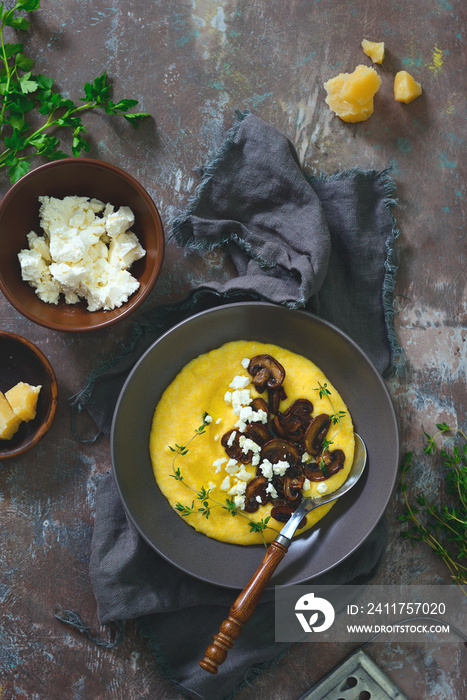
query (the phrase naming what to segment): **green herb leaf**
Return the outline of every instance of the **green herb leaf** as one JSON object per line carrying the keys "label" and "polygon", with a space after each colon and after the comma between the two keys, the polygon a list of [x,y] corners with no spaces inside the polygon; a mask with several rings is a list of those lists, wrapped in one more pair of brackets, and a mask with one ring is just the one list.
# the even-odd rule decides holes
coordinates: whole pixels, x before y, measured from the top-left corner
{"label": "green herb leaf", "polygon": [[31,169],[31,164],[29,160],[25,159],[20,160],[16,158],[16,162],[9,166],[8,170],[10,179],[12,183],[16,182]]}
{"label": "green herb leaf", "polygon": [[176,503],[175,508],[178,512],[180,512],[183,517],[186,517],[192,514],[195,510],[194,506],[194,502],[193,500],[191,507],[189,506],[184,505],[179,502]]}
{"label": "green herb leaf", "polygon": [[263,531],[268,527],[268,523],[270,519],[270,516],[267,516],[264,520],[256,521],[258,522],[251,521],[249,522],[250,526],[250,532],[257,532],[259,533]]}
{"label": "green herb leaf", "polygon": [[32,73],[29,71],[19,78],[19,84],[22,92],[25,94],[31,93],[36,91],[38,87],[38,82],[34,79],[30,80]]}
{"label": "green herb leaf", "polygon": [[17,54],[23,51],[23,44],[19,43],[14,44],[10,43],[5,43],[4,46],[3,55],[5,59],[8,59]]}
{"label": "green herb leaf", "polygon": [[130,123],[131,125],[135,127],[135,128],[139,126],[140,121],[150,116],[148,113],[142,112],[141,113],[137,113],[125,114],[122,115],[124,119]]}
{"label": "green herb leaf", "polygon": [[446,490],[451,497],[451,503],[438,503],[422,492],[414,498],[419,507],[411,504],[405,477],[412,467],[412,452],[406,454],[400,467],[401,475],[401,489],[407,509],[397,518],[408,526],[401,533],[401,537],[412,544],[420,542],[427,544],[446,564],[452,581],[460,585],[467,596],[467,575],[467,436],[459,429],[452,429],[445,423],[436,424],[439,432],[434,437],[425,432],[426,441],[425,454],[433,454],[438,450],[436,440],[439,436],[448,432],[454,432],[465,440],[462,446],[454,445],[450,452],[446,449],[439,450],[440,454],[444,459]]}
{"label": "green herb leaf", "polygon": [[29,71],[33,66],[33,60],[21,53],[17,53],[15,57],[15,64],[17,68],[23,71]]}
{"label": "green herb leaf", "polygon": [[[129,110],[139,103],[134,99],[110,100],[111,85],[106,72],[84,85],[84,105],[78,106],[55,90],[53,77],[33,74],[33,59],[23,53],[23,42],[7,42],[3,32],[7,27],[17,30],[27,30],[31,23],[22,13],[36,11],[40,5],[40,0],[18,0],[14,6],[5,10],[4,3],[0,2],[0,123],[4,149],[0,157],[0,168],[7,167],[11,181],[15,182],[31,168],[30,158],[34,156],[56,159],[69,157],[59,147],[58,136],[53,132],[59,128],[72,130],[71,155],[77,156],[90,150],[89,141],[82,135],[87,132],[82,120],[86,111],[99,109],[110,115],[122,117],[134,126],[149,114],[139,112],[131,114]],[[33,110],[44,117],[44,122],[33,130],[24,115]]]}

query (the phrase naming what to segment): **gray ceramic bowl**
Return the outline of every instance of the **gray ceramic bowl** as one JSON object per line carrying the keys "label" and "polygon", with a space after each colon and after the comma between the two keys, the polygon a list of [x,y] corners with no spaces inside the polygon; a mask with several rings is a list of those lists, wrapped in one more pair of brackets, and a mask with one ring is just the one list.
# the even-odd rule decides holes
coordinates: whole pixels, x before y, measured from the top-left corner
{"label": "gray ceramic bowl", "polygon": [[230,304],[200,313],[174,327],[149,348],[136,365],[122,389],[114,415],[111,440],[113,470],[121,497],[131,519],[142,536],[158,553],[178,567],[200,579],[231,588],[243,588],[265,555],[263,546],[244,546],[221,543],[195,531],[173,511],[155,483],[149,453],[149,436],[154,409],[165,388],[191,359],[232,340],[255,340],[274,343],[309,358],[322,369],[339,392],[349,408],[356,430],[365,441],[368,452],[368,467],[356,487],[346,494],[316,526],[293,542],[287,554],[271,580],[270,586],[305,582],[335,567],[359,547],[377,525],[388,503],[396,479],[399,457],[398,427],[392,403],[383,380],[361,349],[347,336],[332,325],[308,313],[259,302]]}

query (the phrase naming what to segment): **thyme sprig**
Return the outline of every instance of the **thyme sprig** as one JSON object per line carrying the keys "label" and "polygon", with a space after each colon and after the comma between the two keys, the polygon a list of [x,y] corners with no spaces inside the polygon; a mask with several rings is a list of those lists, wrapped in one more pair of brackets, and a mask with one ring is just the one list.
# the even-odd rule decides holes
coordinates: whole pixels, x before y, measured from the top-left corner
{"label": "thyme sprig", "polygon": [[[258,521],[252,520],[236,506],[233,499],[226,499],[225,502],[221,502],[211,496],[211,489],[207,489],[204,485],[198,490],[189,485],[186,481],[181,471],[180,466],[176,466],[176,461],[178,457],[185,456],[189,451],[189,446],[195,438],[205,433],[210,420],[208,414],[204,412],[202,424],[196,429],[191,437],[185,444],[181,445],[176,444],[168,447],[174,454],[172,461],[172,472],[171,476],[182,483],[188,489],[196,494],[195,499],[193,499],[191,505],[184,504],[177,502],[174,508],[179,512],[182,517],[187,517],[195,513],[199,513],[208,519],[214,507],[220,507],[230,513],[233,517],[238,515],[246,519],[250,527],[250,532],[256,532],[261,535],[265,544],[264,534],[264,530],[268,528],[273,529],[269,524],[270,516]],[[194,502],[199,500],[199,504]]]}
{"label": "thyme sprig", "polygon": [[397,518],[408,525],[406,530],[401,531],[401,536],[415,546],[415,542],[424,542],[445,562],[452,580],[460,586],[467,597],[467,435],[458,428],[451,428],[445,423],[436,424],[438,432],[432,436],[425,432],[426,442],[424,453],[428,455],[435,454],[438,448],[437,437],[449,433],[460,435],[465,443],[460,447],[455,444],[451,450],[438,449],[444,460],[445,478],[447,493],[453,497],[453,505],[440,505],[428,499],[424,493],[417,494],[415,498],[417,505],[412,505],[409,500],[406,476],[412,467],[413,453],[409,452],[405,455],[400,466],[401,476],[401,490],[403,494],[406,510]]}
{"label": "thyme sprig", "polygon": [[[318,380],[318,388],[314,390],[318,393],[320,400],[324,397],[327,399],[331,407],[332,412],[329,417],[333,426],[338,426],[332,440],[325,437],[322,443],[322,453],[326,452],[333,443],[335,438],[336,438],[342,427],[342,417],[346,416],[346,411],[342,410],[336,411],[331,398],[331,392],[326,383],[322,384]],[[327,473],[327,469],[323,458],[322,456],[319,465],[325,477]]]}
{"label": "thyme sprig", "polygon": [[[100,110],[110,115],[120,116],[136,127],[141,119],[150,116],[145,112],[127,113],[139,103],[133,99],[123,99],[117,102],[110,99],[111,87],[106,72],[84,85],[84,96],[78,99],[85,104],[78,105],[55,90],[53,78],[31,72],[35,62],[23,52],[23,43],[6,43],[4,32],[5,28],[24,31],[30,27],[30,22],[23,14],[40,9],[40,0],[17,0],[12,9],[4,9],[4,2],[0,2],[0,133],[4,150],[0,147],[0,168],[8,168],[9,178],[14,183],[30,170],[32,159],[39,156],[52,160],[67,158],[67,154],[59,148],[61,140],[53,133],[58,129],[67,128],[72,130],[71,152],[74,157],[90,150],[90,144],[84,137],[86,128],[82,121],[83,111]],[[27,120],[38,115],[44,116],[42,124],[35,129]]]}

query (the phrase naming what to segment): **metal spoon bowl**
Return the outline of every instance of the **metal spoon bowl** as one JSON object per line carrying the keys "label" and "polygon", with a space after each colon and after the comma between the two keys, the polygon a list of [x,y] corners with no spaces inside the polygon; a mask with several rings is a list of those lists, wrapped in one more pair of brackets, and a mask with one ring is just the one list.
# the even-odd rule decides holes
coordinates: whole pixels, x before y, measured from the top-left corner
{"label": "metal spoon bowl", "polygon": [[250,619],[272,575],[283,557],[287,552],[293,536],[303,516],[315,508],[335,500],[345,494],[357,483],[365,468],[367,461],[367,450],[361,437],[355,433],[355,449],[354,460],[348,476],[344,484],[333,492],[314,497],[305,498],[278,535],[268,548],[266,554],[257,570],[230,609],[228,617],[221,623],[218,634],[214,635],[213,643],[206,649],[204,658],[198,663],[202,668],[212,674],[217,674],[218,666],[225,661],[229,649],[233,648],[233,642],[240,634],[244,623]]}
{"label": "metal spoon bowl", "polygon": [[354,432],[355,440],[355,445],[354,460],[348,476],[346,480],[339,488],[332,492],[312,497],[304,498],[299,506],[282,529],[275,541],[287,548],[290,544],[293,536],[300,522],[305,515],[320,506],[332,502],[346,493],[355,486],[364,471],[367,461],[367,452],[365,444],[360,436]]}

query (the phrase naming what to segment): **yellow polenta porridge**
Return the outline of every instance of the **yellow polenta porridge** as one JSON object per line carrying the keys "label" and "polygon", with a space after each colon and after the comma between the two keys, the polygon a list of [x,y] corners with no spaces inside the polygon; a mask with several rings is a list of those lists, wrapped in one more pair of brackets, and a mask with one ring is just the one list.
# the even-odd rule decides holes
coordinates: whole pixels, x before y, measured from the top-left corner
{"label": "yellow polenta porridge", "polygon": [[[156,481],[173,508],[195,529],[217,540],[244,545],[272,541],[304,497],[335,491],[346,479],[354,456],[354,435],[351,417],[341,397],[320,369],[308,359],[278,346],[251,341],[234,341],[196,358],[185,366],[165,391],[155,410],[150,437],[150,451]],[[309,529],[331,509],[332,503],[319,507],[307,515],[297,534]]]}

